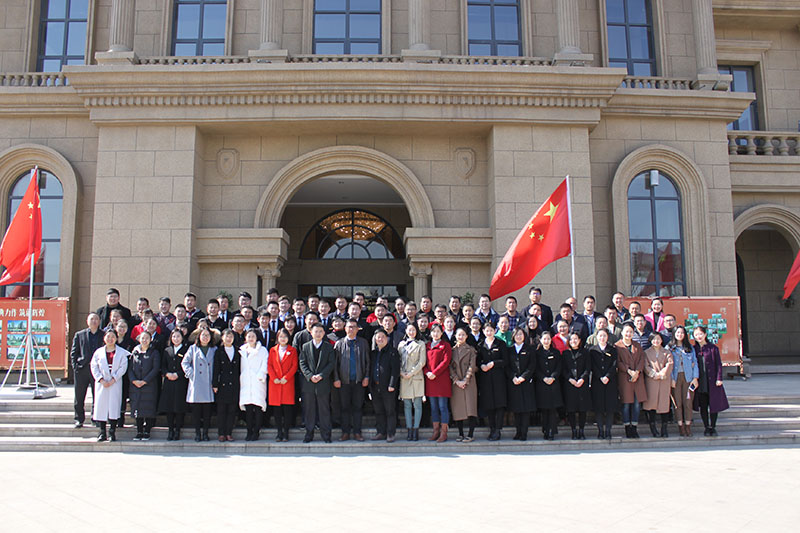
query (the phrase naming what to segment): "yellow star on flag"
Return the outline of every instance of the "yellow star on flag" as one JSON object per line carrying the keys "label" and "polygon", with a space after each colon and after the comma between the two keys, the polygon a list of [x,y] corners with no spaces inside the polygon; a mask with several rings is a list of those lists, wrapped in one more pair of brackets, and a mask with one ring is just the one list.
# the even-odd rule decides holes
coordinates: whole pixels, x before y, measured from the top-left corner
{"label": "yellow star on flag", "polygon": [[543,241],[544,239],[544,235],[542,234],[540,235],[539,236],[539,241]]}
{"label": "yellow star on flag", "polygon": [[551,201],[549,210],[544,215],[550,217],[550,221],[552,224],[552,221],[556,213],[558,205],[554,205]]}
{"label": "yellow star on flag", "polygon": [[32,202],[29,202],[28,204],[28,208],[31,209],[33,209],[34,206]]}
{"label": "yellow star on flag", "polygon": [[536,237],[536,236],[535,232],[531,232],[529,237],[532,239],[535,237]]}

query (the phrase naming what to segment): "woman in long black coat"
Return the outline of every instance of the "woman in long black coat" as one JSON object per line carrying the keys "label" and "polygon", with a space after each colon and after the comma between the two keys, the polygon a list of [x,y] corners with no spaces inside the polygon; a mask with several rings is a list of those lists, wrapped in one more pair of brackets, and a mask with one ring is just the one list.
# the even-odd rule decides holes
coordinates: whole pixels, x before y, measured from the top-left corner
{"label": "woman in long black coat", "polygon": [[536,402],[542,413],[542,427],[545,440],[554,440],[558,422],[557,409],[563,405],[563,401],[560,384],[560,380],[562,372],[562,357],[560,353],[552,344],[552,334],[548,331],[544,331],[540,338],[541,346],[536,353],[535,387],[536,393]]}
{"label": "woman in long black coat", "polygon": [[180,440],[180,433],[188,407],[186,401],[188,382],[181,365],[183,357],[190,346],[184,342],[185,338],[181,329],[175,328],[170,335],[169,346],[163,351],[161,361],[161,371],[163,378],[159,407],[159,412],[166,414],[168,426],[168,441]]}
{"label": "woman in long black coat", "polygon": [[572,440],[585,440],[585,425],[588,412],[591,408],[590,378],[591,370],[591,359],[587,350],[583,347],[581,338],[578,333],[572,332],[569,337],[569,348],[562,353],[562,367],[564,382],[564,400],[568,420],[572,429]]}
{"label": "woman in long black coat", "polygon": [[478,347],[478,364],[480,369],[478,383],[479,412],[484,414],[488,421],[490,432],[488,440],[493,441],[500,441],[503,422],[504,410],[507,404],[506,392],[505,355],[507,347],[505,342],[495,336],[496,330],[491,321],[487,321],[483,328],[484,340]]}
{"label": "woman in long black coat", "polygon": [[137,433],[133,440],[149,440],[151,431],[155,424],[158,398],[158,383],[161,367],[161,353],[151,342],[151,334],[144,330],[138,337],[139,344],[131,352],[127,374],[130,385],[129,393],[132,416],[136,419]]}
{"label": "woman in long black coat", "polygon": [[241,355],[234,345],[235,336],[232,330],[226,329],[222,334],[222,343],[215,353],[212,384],[217,410],[217,418],[219,434],[217,439],[221,442],[233,441],[232,432],[239,410],[241,362]]}
{"label": "woman in long black coat", "polygon": [[611,433],[614,414],[618,408],[617,363],[617,354],[616,347],[610,343],[607,330],[601,329],[596,334],[597,344],[590,348],[592,374],[591,381],[591,390],[592,402],[596,417],[598,429],[598,439],[611,439]]}
{"label": "woman in long black coat", "polygon": [[506,372],[508,381],[508,407],[514,414],[516,430],[514,440],[526,441],[531,413],[536,409],[535,390],[532,380],[535,368],[535,349],[530,344],[525,330],[521,327],[516,327],[512,334],[512,346],[506,350]]}

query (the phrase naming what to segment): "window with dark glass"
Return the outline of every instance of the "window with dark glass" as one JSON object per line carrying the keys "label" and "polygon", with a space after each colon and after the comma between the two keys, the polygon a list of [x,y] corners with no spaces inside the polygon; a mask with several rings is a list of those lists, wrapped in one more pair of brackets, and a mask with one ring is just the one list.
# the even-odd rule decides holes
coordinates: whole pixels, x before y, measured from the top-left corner
{"label": "window with dark glass", "polygon": [[225,47],[227,0],[175,0],[174,7],[173,32],[173,44],[172,53],[176,56],[220,56],[225,55]]}
{"label": "window with dark glass", "polygon": [[636,176],[629,186],[628,193],[628,208],[632,296],[682,296],[686,294],[684,271],[681,197],[671,178],[658,171],[647,171]]}
{"label": "window with dark glass", "polygon": [[346,209],[332,213],[316,223],[307,234],[301,247],[300,259],[403,259],[405,255],[403,246],[398,233],[382,218],[368,211],[353,209]]}
{"label": "window with dark glass", "polygon": [[[58,293],[63,197],[62,185],[55,175],[45,170],[39,169],[40,200],[42,219],[42,253],[39,261],[34,267],[34,297],[57,297]],[[30,172],[26,172],[18,178],[11,189],[9,196],[8,215],[6,222],[6,229],[20,205],[21,201],[30,182]],[[29,289],[28,278],[23,283],[13,284],[2,287],[2,296],[11,297],[27,297]]]}
{"label": "window with dark glass", "polygon": [[656,76],[656,63],[654,49],[652,14],[651,0],[606,0],[607,30],[607,38],[609,57],[609,66],[627,68],[629,75],[644,76]]}
{"label": "window with dark glass", "polygon": [[89,0],[42,0],[40,20],[39,41],[37,64],[37,70],[44,72],[59,72],[63,65],[84,64],[87,32],[88,8]]}
{"label": "window with dark glass", "polygon": [[[754,70],[754,66],[736,66],[729,65],[725,66],[719,66],[719,73],[731,75],[733,77],[730,87],[731,92],[749,92],[756,93]],[[757,102],[756,98],[749,106],[738,119],[728,125],[728,130],[740,130],[751,131],[759,129]]]}
{"label": "window with dark glass", "polygon": [[478,56],[522,56],[519,0],[469,0],[467,4],[468,36],[468,54]]}
{"label": "window with dark glass", "polygon": [[315,0],[314,9],[313,50],[314,54],[346,54],[373,55],[381,53],[381,0]]}

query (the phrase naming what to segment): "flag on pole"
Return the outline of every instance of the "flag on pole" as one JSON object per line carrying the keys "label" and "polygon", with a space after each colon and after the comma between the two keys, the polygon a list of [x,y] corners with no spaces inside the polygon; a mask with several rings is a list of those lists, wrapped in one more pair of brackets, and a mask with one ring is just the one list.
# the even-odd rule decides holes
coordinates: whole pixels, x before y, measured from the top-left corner
{"label": "flag on pole", "polygon": [[785,282],[784,287],[784,293],[783,298],[784,300],[788,299],[800,280],[800,253],[798,253]]}
{"label": "flag on pole", "polygon": [[491,281],[490,298],[494,300],[527,285],[547,264],[571,254],[571,245],[567,180],[565,179],[537,211],[520,232],[498,266]]}
{"label": "flag on pole", "polygon": [[36,264],[40,258],[42,243],[41,210],[38,183],[38,167],[32,170],[30,183],[0,245],[0,265],[4,266],[5,270],[0,278],[0,286],[25,281],[29,278],[31,270],[31,260]]}

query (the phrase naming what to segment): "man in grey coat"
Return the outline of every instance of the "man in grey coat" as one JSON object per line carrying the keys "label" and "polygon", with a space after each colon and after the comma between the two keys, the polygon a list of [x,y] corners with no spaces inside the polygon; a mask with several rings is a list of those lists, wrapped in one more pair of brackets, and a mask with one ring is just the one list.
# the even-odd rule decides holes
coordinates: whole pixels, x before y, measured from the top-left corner
{"label": "man in grey coat", "polygon": [[363,442],[362,429],[362,415],[365,389],[369,384],[369,364],[370,348],[367,340],[358,336],[359,326],[358,321],[354,319],[347,319],[345,326],[346,336],[335,343],[336,363],[334,369],[334,387],[339,389],[339,396],[341,400],[341,422],[342,432],[341,441],[348,441],[352,430],[355,440]]}
{"label": "man in grey coat", "polygon": [[312,340],[304,344],[299,355],[299,367],[304,378],[303,385],[302,399],[306,429],[306,434],[303,442],[307,443],[313,441],[315,421],[319,417],[318,422],[323,441],[327,443],[331,442],[330,398],[332,377],[336,359],[336,355],[333,347],[325,338],[325,328],[317,322],[312,328]]}

